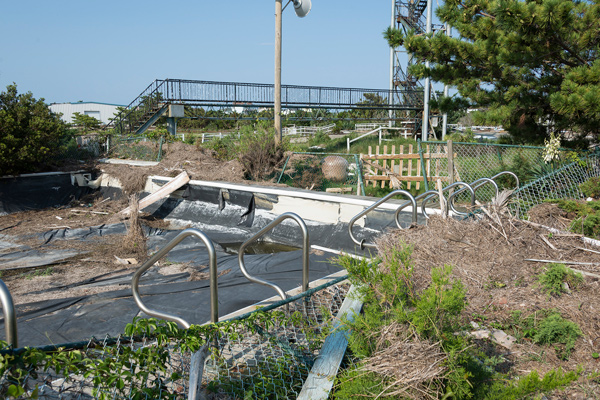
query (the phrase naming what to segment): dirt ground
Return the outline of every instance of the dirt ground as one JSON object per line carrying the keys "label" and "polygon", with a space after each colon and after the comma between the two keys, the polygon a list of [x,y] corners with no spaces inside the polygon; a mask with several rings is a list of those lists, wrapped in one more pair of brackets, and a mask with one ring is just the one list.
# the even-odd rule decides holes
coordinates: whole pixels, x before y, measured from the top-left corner
{"label": "dirt ground", "polygon": [[[460,221],[432,216],[427,225],[401,231],[394,231],[382,236],[378,244],[379,250],[384,252],[399,241],[414,245],[413,262],[415,269],[415,285],[423,289],[429,284],[431,268],[446,265],[453,265],[453,275],[461,280],[467,289],[467,307],[464,313],[465,323],[475,322],[488,328],[496,323],[504,323],[510,320],[512,312],[521,311],[525,316],[540,310],[556,309],[565,317],[578,324],[583,332],[568,360],[561,360],[551,346],[539,346],[527,339],[508,349],[497,345],[493,352],[502,356],[506,370],[518,375],[523,375],[535,370],[542,374],[559,367],[571,372],[581,365],[584,369],[584,378],[600,371],[600,361],[591,354],[600,352],[600,248],[584,243],[580,235],[550,233],[546,228],[504,216],[496,220],[484,216],[481,220]],[[544,294],[538,282],[538,277],[548,263],[544,262],[526,261],[531,259],[556,261],[561,263],[578,262],[592,265],[567,265],[585,273],[583,285],[559,297]],[[596,376],[595,381],[583,378],[564,391],[558,391],[550,398],[557,399],[600,399],[600,383]],[[554,205],[543,204],[532,209],[530,216],[532,221],[552,225],[557,228],[564,228],[566,215]]]}

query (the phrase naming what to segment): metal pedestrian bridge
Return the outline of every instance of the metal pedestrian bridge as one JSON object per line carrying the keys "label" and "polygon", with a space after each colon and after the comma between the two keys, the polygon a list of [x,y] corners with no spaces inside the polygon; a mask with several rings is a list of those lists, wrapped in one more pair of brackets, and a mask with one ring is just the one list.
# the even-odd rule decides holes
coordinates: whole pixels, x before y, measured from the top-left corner
{"label": "metal pedestrian bridge", "polygon": [[[104,128],[113,129],[120,134],[141,134],[162,116],[173,116],[168,114],[171,105],[185,105],[187,110],[201,108],[205,110],[218,109],[233,112],[240,109],[257,111],[274,108],[274,84],[243,83],[172,79],[157,80],[153,82]],[[397,90],[325,87],[313,86],[282,85],[281,94],[282,108],[290,111],[307,109],[328,110],[334,113],[342,111],[361,110],[377,110],[381,112],[390,111],[417,111],[423,108],[417,105],[388,103],[397,95]],[[236,119],[243,119],[244,115],[236,115]],[[422,88],[418,92],[422,97]]]}

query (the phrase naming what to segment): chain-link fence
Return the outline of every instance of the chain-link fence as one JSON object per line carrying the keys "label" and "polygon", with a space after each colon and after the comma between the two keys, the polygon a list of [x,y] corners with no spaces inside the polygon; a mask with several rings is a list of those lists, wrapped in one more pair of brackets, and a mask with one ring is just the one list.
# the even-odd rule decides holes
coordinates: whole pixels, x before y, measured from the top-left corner
{"label": "chain-link fence", "polygon": [[107,152],[108,157],[124,159],[150,161],[160,161],[162,157],[162,148],[164,140],[162,137],[156,138],[151,138],[137,135],[139,136],[112,136],[108,139]]}
{"label": "chain-link fence", "polygon": [[600,177],[600,153],[596,152],[566,165],[547,175],[532,181],[522,186],[515,194],[515,200],[510,206],[511,210],[515,212],[520,209],[521,213],[525,213],[534,206],[543,202],[548,199],[579,199],[583,197],[580,187],[581,184],[593,177]]}
{"label": "chain-link fence", "polygon": [[277,183],[283,183],[293,187],[305,189],[335,193],[358,194],[364,195],[364,186],[361,173],[360,162],[358,155],[352,154],[322,153],[292,153],[286,160]]}
{"label": "chain-link fence", "polygon": [[7,350],[0,351],[0,396],[19,398],[61,399],[184,399],[190,394],[190,374],[194,376],[193,355],[204,341],[210,344],[211,351],[205,365],[201,388],[219,399],[242,398],[264,398],[291,399],[296,398],[317,356],[333,317],[338,313],[349,287],[341,277],[311,290],[233,320],[181,330],[172,323],[150,320],[138,320],[135,329],[126,330],[130,337],[108,338],[102,341],[92,340],[59,347],[53,346],[36,349],[18,349],[17,353]]}
{"label": "chain-link fence", "polygon": [[[472,143],[459,143],[437,142],[419,142],[419,154],[426,154],[445,155],[431,160],[426,160],[424,168],[427,172],[429,189],[435,188],[436,182],[430,177],[452,177],[442,182],[445,187],[449,181],[461,181],[469,184],[481,178],[489,178],[503,171],[513,172],[519,179],[520,186],[547,174],[576,157],[577,153],[567,149],[559,149],[559,159],[551,164],[546,164],[543,160],[545,152],[545,147],[524,146]],[[495,194],[495,188],[490,184],[484,184],[477,191],[477,200],[482,201],[489,201]],[[500,189],[515,189],[516,183],[511,175],[504,175],[495,180]],[[466,193],[457,201],[467,201]]]}

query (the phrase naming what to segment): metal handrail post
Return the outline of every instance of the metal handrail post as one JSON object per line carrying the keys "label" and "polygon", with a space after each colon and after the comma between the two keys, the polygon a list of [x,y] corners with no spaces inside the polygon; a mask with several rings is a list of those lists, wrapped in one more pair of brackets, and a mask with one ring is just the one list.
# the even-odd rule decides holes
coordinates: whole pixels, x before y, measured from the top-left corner
{"label": "metal handrail post", "polygon": [[[458,181],[449,185],[442,189],[442,192],[446,191],[454,187],[459,186],[463,186],[471,192],[471,206],[475,206],[475,193],[472,187],[468,184],[464,182]],[[425,218],[430,219],[426,211],[426,204],[429,200],[435,196],[439,196],[438,191],[434,190],[430,190],[422,194],[430,194],[423,199],[422,206],[422,213]],[[457,214],[462,215],[469,215],[466,213],[456,211]]]}
{"label": "metal handrail post", "polygon": [[[417,206],[416,201],[412,194],[405,190],[399,189],[393,191],[356,215],[350,220],[348,228],[350,237],[354,243],[359,245],[362,250],[366,247],[373,248],[377,245],[370,243],[366,243],[364,238],[360,241],[357,240],[352,232],[352,227],[357,220],[370,212],[374,209],[394,196],[401,194],[406,196],[409,200],[407,203],[413,205],[412,214],[412,223],[417,223]],[[397,211],[394,218],[397,226],[400,230],[402,228],[398,219],[399,211]],[[399,207],[404,208],[406,203]]]}
{"label": "metal handrail post", "polygon": [[183,240],[189,236],[195,236],[201,240],[205,245],[209,254],[209,270],[211,309],[211,321],[214,323],[218,322],[218,297],[216,252],[213,244],[206,234],[199,230],[194,228],[189,228],[184,230],[157,252],[136,271],[132,278],[132,290],[134,299],[139,308],[147,315],[178,323],[181,326],[186,329],[190,327],[189,323],[183,319],[172,314],[165,313],[148,308],[142,301],[139,291],[139,280],[144,273],[160,259],[168,253],[173,248]]}
{"label": "metal handrail post", "polygon": [[[474,192],[480,187],[488,183],[492,184],[495,188],[496,196],[498,196],[499,192],[498,186],[494,180],[490,178],[481,178],[469,183]],[[458,194],[463,192],[468,189],[466,187],[460,189],[453,193],[448,196],[448,203],[452,211],[460,215],[460,212],[455,209],[452,200]]]}
{"label": "metal handrail post", "polygon": [[274,228],[286,219],[292,219],[297,222],[301,229],[303,237],[303,247],[302,276],[302,290],[304,291],[308,290],[309,272],[309,250],[310,246],[308,229],[303,219],[295,213],[289,212],[282,214],[247,240],[239,247],[238,258],[240,269],[245,277],[250,281],[270,287],[277,291],[277,292],[284,301],[288,297],[281,287],[273,283],[250,275],[245,267],[244,258],[244,252],[247,246],[252,242],[263,236],[266,233]]}
{"label": "metal handrail post", "polygon": [[16,313],[12,297],[8,288],[4,282],[0,279],[0,301],[2,305],[5,326],[5,330],[6,340],[8,344],[12,346],[13,349],[18,348],[18,333],[17,326]]}

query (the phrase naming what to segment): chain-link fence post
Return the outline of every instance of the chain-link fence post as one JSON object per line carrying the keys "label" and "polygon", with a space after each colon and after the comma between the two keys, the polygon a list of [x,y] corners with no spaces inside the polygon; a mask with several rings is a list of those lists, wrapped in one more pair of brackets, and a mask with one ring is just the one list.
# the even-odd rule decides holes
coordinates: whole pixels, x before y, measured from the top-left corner
{"label": "chain-link fence post", "polygon": [[418,151],[420,159],[422,174],[424,182],[425,191],[429,191],[428,179],[425,161],[424,158],[424,153],[421,140],[418,140],[417,143],[418,147]]}

